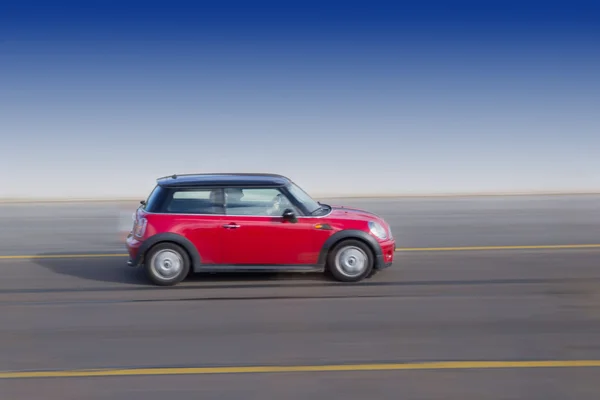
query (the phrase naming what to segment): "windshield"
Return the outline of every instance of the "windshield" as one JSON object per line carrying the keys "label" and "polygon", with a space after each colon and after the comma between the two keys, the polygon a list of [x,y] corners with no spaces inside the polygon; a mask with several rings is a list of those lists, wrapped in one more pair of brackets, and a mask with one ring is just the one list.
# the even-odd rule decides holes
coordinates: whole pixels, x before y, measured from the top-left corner
{"label": "windshield", "polygon": [[313,213],[317,210],[321,208],[320,204],[311,197],[299,187],[292,183],[287,188],[291,194],[293,196],[300,202],[302,203],[309,213]]}

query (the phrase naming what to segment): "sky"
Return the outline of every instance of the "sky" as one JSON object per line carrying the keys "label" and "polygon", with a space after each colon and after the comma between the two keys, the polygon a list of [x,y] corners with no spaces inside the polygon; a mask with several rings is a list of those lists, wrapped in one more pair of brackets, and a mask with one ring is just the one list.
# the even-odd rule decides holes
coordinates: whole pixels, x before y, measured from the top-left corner
{"label": "sky", "polygon": [[411,2],[137,1],[22,1],[2,1],[0,8],[0,197],[145,197],[159,176],[187,173],[220,172],[271,172],[286,175],[314,194],[404,194],[468,192],[600,191],[600,6],[594,2],[427,1]]}

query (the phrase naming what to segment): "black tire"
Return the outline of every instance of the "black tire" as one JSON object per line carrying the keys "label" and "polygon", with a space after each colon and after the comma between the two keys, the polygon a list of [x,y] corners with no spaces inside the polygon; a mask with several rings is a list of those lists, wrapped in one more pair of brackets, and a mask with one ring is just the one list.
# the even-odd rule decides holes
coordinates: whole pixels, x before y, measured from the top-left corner
{"label": "black tire", "polygon": [[[337,243],[329,253],[327,259],[327,268],[330,274],[337,280],[343,282],[359,282],[372,273],[375,261],[373,253],[369,246],[360,240],[350,239]],[[350,250],[359,258],[364,258],[364,266],[362,266],[352,273],[349,272],[343,267],[344,263],[338,261],[338,257],[343,258],[345,250]]]}
{"label": "black tire", "polygon": [[364,278],[366,279],[370,279],[375,277],[380,271],[379,269],[373,268],[372,269],[369,275]]}
{"label": "black tire", "polygon": [[[145,271],[147,276],[153,284],[160,286],[173,286],[184,280],[189,275],[191,262],[188,254],[182,247],[174,243],[167,242],[160,243],[152,247],[145,256]],[[157,257],[165,257],[161,262]]]}

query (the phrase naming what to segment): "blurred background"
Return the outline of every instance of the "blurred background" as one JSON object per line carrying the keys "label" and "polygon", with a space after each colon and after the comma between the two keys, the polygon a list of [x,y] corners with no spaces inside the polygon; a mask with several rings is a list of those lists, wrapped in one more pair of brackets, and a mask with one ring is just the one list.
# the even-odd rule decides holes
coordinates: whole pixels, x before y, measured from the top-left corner
{"label": "blurred background", "polygon": [[[0,400],[66,399],[323,399],[600,400],[600,268],[600,6],[597,1],[424,1],[416,2],[250,1],[8,0],[0,2]],[[150,286],[143,270],[128,267],[124,239],[132,226],[132,214],[162,175],[206,172],[268,172],[286,175],[320,201],[362,208],[380,215],[391,225],[397,245],[394,266],[357,285],[339,285],[321,274],[195,275],[171,289]],[[106,369],[117,369],[115,376],[82,377],[73,372]],[[209,368],[186,375],[178,368]],[[309,365],[313,372],[283,371]],[[215,366],[225,368],[228,374],[213,374]],[[264,374],[253,372],[266,365],[272,370]],[[346,370],[323,372],[323,365]],[[157,375],[146,377],[147,368],[157,369]]]}
{"label": "blurred background", "polygon": [[596,2],[386,2],[243,2],[71,1],[45,2],[24,0],[3,3],[0,15],[0,168],[4,170],[0,198],[144,198],[157,177],[174,173],[237,171],[274,172],[289,176],[315,195],[350,195],[527,192],[586,192],[599,190],[597,150],[600,146],[600,54],[597,49],[600,32]]}

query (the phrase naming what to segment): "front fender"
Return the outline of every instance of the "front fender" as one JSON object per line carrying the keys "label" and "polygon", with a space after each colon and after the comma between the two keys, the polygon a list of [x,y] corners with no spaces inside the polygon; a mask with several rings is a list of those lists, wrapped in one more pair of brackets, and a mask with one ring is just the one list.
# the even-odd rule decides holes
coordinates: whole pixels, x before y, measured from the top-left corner
{"label": "front fender", "polygon": [[343,230],[334,234],[326,240],[322,247],[319,255],[318,264],[324,266],[326,263],[329,251],[338,243],[343,240],[350,239],[354,239],[361,240],[369,246],[373,252],[375,265],[373,266],[377,269],[380,268],[383,263],[383,252],[381,247],[375,238],[364,231],[358,230]]}

